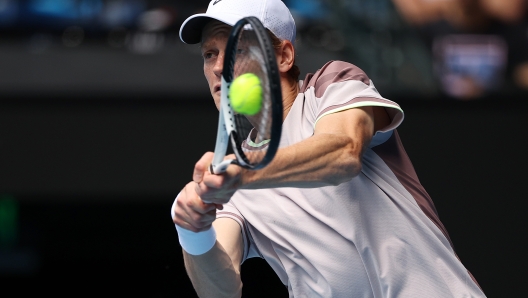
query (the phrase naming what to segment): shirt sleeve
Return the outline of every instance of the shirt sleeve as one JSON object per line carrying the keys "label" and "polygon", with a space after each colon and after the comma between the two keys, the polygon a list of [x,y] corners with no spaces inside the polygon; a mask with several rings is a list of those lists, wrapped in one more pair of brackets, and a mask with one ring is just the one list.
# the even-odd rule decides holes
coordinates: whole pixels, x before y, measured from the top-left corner
{"label": "shirt sleeve", "polygon": [[404,117],[404,112],[398,104],[381,96],[375,87],[373,82],[368,77],[361,69],[354,65],[343,61],[331,61],[324,66],[312,76],[303,88],[307,98],[307,104],[314,120],[314,129],[318,120],[327,115],[353,108],[372,106],[384,107],[386,110],[391,120],[390,124],[376,132],[373,140],[372,145],[378,145],[386,139],[392,134],[392,130],[396,129],[402,122]]}
{"label": "shirt sleeve", "polygon": [[234,220],[240,225],[241,229],[244,248],[241,264],[247,259],[260,256],[260,254],[252,238],[247,224],[244,218],[234,204],[231,201],[223,205],[224,206],[223,210],[217,210],[216,218],[229,218]]}

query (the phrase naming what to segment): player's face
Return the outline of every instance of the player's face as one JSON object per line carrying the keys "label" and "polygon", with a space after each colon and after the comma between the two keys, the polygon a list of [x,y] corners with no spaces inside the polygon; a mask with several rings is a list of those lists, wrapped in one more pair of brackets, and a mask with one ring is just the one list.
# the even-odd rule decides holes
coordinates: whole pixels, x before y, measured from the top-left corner
{"label": "player's face", "polygon": [[202,34],[202,40],[201,51],[204,63],[204,74],[207,80],[212,95],[217,108],[220,109],[221,85],[221,75],[223,68],[223,63],[225,55],[224,51],[226,46],[228,37],[231,29],[231,26],[225,24],[217,21],[210,21],[204,28]]}

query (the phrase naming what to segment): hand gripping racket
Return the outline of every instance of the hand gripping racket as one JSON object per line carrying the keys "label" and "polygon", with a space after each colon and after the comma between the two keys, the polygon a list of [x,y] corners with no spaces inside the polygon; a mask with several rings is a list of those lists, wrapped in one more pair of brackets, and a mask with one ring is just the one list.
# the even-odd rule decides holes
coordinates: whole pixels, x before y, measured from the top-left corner
{"label": "hand gripping racket", "polygon": [[[263,168],[274,158],[279,145],[282,127],[283,115],[282,97],[279,73],[274,49],[267,31],[257,17],[246,17],[237,22],[232,29],[226,47],[221,82],[221,100],[217,136],[213,161],[210,167],[210,173],[219,174],[224,172],[230,164],[235,164],[244,168],[255,170]],[[254,116],[245,116],[234,112],[231,106],[229,96],[229,88],[234,79],[245,73],[255,74],[260,80],[262,88],[262,103],[260,111]],[[225,159],[229,140],[236,159]]]}

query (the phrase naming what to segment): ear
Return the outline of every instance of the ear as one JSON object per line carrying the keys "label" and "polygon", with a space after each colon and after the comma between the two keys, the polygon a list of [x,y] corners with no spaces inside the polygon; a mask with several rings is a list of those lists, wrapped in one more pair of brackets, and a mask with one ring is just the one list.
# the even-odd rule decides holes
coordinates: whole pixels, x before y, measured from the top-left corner
{"label": "ear", "polygon": [[293,67],[295,59],[295,51],[294,47],[291,42],[287,40],[283,40],[280,47],[279,51],[277,53],[277,60],[279,71],[279,72],[284,73],[286,73]]}

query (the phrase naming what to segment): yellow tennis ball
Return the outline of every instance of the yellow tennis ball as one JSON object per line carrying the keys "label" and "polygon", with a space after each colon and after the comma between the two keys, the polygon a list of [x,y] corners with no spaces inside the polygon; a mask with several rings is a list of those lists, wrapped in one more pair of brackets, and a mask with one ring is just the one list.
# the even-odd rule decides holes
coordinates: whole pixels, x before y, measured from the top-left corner
{"label": "yellow tennis ball", "polygon": [[262,86],[259,77],[252,73],[245,73],[236,78],[231,84],[229,91],[229,97],[232,108],[235,112],[246,115],[255,115],[260,111],[262,102],[262,93],[263,95]]}

